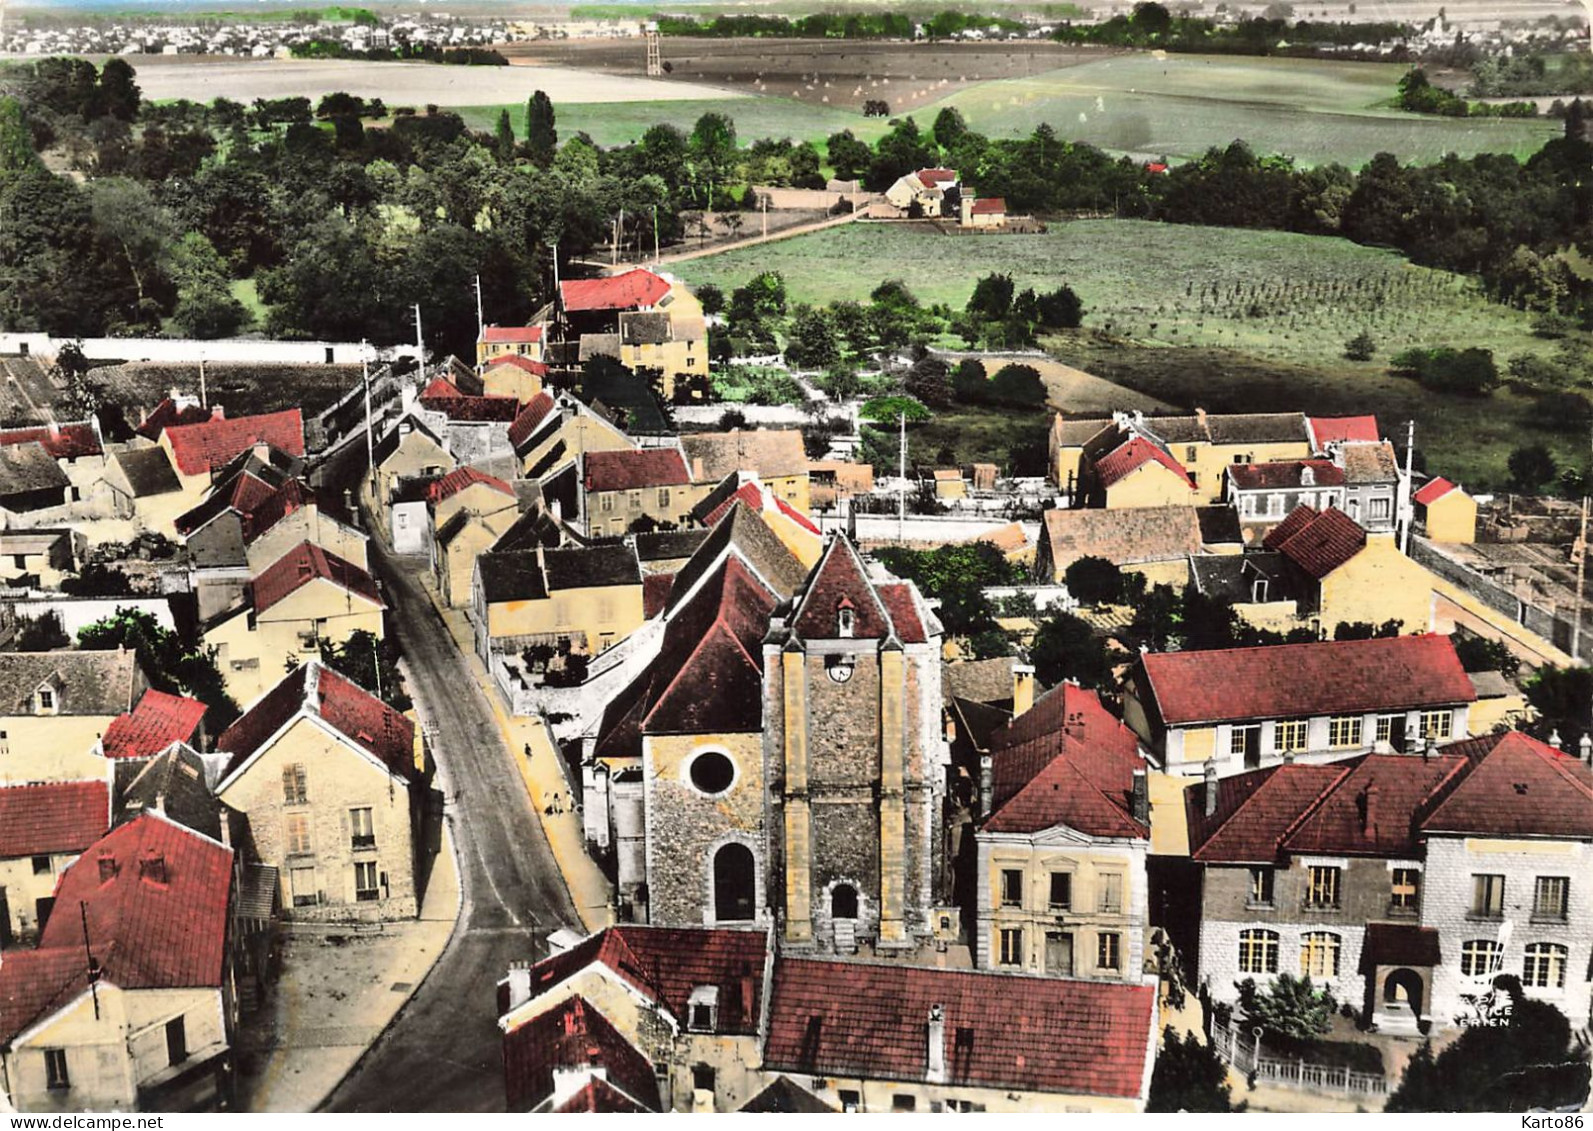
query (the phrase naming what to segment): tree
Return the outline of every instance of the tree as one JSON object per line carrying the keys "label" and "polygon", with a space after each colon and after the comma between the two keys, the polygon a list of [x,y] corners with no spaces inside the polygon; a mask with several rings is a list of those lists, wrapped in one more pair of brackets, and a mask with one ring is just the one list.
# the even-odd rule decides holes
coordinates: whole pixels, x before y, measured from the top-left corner
{"label": "tree", "polygon": [[1582,1105],[1589,1094],[1589,1067],[1586,1047],[1573,1045],[1570,1022],[1554,1005],[1526,998],[1515,978],[1500,978],[1497,991],[1509,997],[1509,1015],[1489,1019],[1495,1023],[1463,1027],[1459,1037],[1435,1057],[1428,1042],[1410,1060],[1398,1086],[1385,1105],[1385,1112],[1458,1112],[1564,1110]]}
{"label": "tree", "polygon": [[1258,988],[1254,979],[1248,978],[1237,984],[1239,1006],[1244,1012],[1247,1024],[1259,1025],[1269,1034],[1297,1041],[1310,1041],[1325,1035],[1331,1027],[1338,1004],[1327,990],[1314,987],[1308,974],[1298,979],[1286,972],[1281,972],[1264,991]]}
{"label": "tree", "polygon": [[1528,729],[1537,737],[1545,739],[1558,732],[1566,749],[1576,749],[1581,737],[1588,729],[1588,721],[1593,712],[1593,669],[1582,667],[1559,668],[1553,665],[1544,665],[1525,683],[1527,701],[1538,713],[1539,717]]}
{"label": "tree", "polygon": [[854,136],[850,130],[844,130],[829,137],[827,144],[828,157],[837,179],[844,181],[855,181],[861,179],[867,171],[874,155],[868,145]]}
{"label": "tree", "polygon": [[[734,122],[729,116],[715,111],[709,111],[698,118],[690,135],[688,144],[691,157],[698,162],[700,172],[722,188],[737,157],[737,137]],[[714,203],[710,200],[707,207],[712,210]]]}
{"label": "tree", "polygon": [[1087,622],[1069,613],[1054,610],[1041,621],[1036,631],[1031,653],[1037,677],[1045,685],[1054,685],[1070,679],[1085,688],[1096,689],[1108,688],[1113,684],[1112,664],[1103,642]]}
{"label": "tree", "polygon": [[191,696],[206,704],[206,724],[218,734],[239,715],[238,707],[227,691],[216,661],[217,650],[184,638],[160,625],[151,612],[119,607],[113,615],[78,630],[78,647],[83,650],[107,650],[127,648],[135,652],[140,666],[156,690]]}
{"label": "tree", "polygon": [[1084,312],[1081,299],[1070,287],[1064,284],[1055,290],[1038,295],[1035,324],[1040,327],[1050,329],[1066,329],[1077,328],[1081,325]]}
{"label": "tree", "polygon": [[1377,347],[1376,343],[1369,332],[1363,330],[1347,341],[1344,350],[1344,357],[1349,360],[1356,361],[1371,361],[1375,355]]}
{"label": "tree", "polygon": [[913,364],[904,378],[904,387],[907,392],[932,408],[949,408],[954,401],[949,366],[943,361],[937,358],[926,356]]}
{"label": "tree", "polygon": [[532,162],[540,168],[546,169],[552,166],[557,152],[558,139],[554,106],[545,92],[537,90],[528,102],[526,142],[527,152]]}
{"label": "tree", "polygon": [[695,290],[695,295],[702,307],[705,314],[712,315],[721,313],[725,308],[725,297],[721,288],[713,284],[702,284]]}
{"label": "tree", "polygon": [[1369,622],[1339,622],[1335,627],[1332,638],[1336,641],[1349,641],[1397,637],[1403,627],[1403,620],[1391,619],[1380,624]]}
{"label": "tree", "polygon": [[138,310],[135,316],[140,321],[157,313],[153,292],[159,287],[159,260],[174,236],[170,215],[156,202],[146,185],[124,177],[100,177],[88,184],[90,206],[95,226],[121,249],[137,291]]}
{"label": "tree", "polygon": [[1164,1030],[1161,1048],[1155,1062],[1146,1108],[1147,1112],[1229,1112],[1234,1110],[1231,1099],[1231,1088],[1227,1081],[1228,1067],[1210,1045],[1188,1030],[1180,1038],[1170,1025]]}
{"label": "tree", "polygon": [[136,82],[134,69],[124,58],[112,57],[105,62],[100,71],[95,101],[96,116],[108,116],[123,122],[131,122],[137,118],[141,99],[141,92]]}
{"label": "tree", "polygon": [[826,369],[838,363],[840,355],[835,328],[825,309],[803,305],[796,308],[788,333],[786,356],[790,362],[805,369]]}
{"label": "tree", "polygon": [[1064,582],[1070,594],[1082,604],[1096,606],[1114,603],[1122,598],[1124,587],[1124,576],[1118,566],[1109,560],[1098,556],[1084,556],[1071,563],[1064,572]]}
{"label": "tree", "polygon": [[184,336],[199,339],[215,339],[234,336],[248,319],[248,311],[233,294],[224,262],[208,239],[198,232],[188,232],[170,250],[167,270],[177,287],[177,301],[171,317],[174,325]]}
{"label": "tree", "polygon": [[372,633],[363,629],[354,631],[341,644],[323,639],[320,644],[321,660],[327,666],[378,697],[398,711],[408,710],[412,705],[410,697],[404,692],[397,665],[399,654],[396,643],[390,640],[380,640]]}
{"label": "tree", "polygon": [[11,646],[17,651],[26,652],[50,651],[70,647],[71,641],[64,631],[59,614],[50,609],[37,618],[19,618],[15,637]]}
{"label": "tree", "polygon": [[72,596],[114,597],[132,595],[133,589],[130,580],[124,571],[109,567],[101,562],[90,562],[85,564],[76,576],[63,578],[60,587],[62,592]]}
{"label": "tree", "polygon": [[43,169],[42,163],[33,145],[30,129],[21,103],[16,97],[0,96],[0,192],[5,189],[24,172]]}
{"label": "tree", "polygon": [[1465,671],[1470,672],[1496,671],[1510,679],[1514,679],[1518,674],[1521,662],[1503,642],[1467,633],[1458,633],[1452,638],[1456,653]]}
{"label": "tree", "polygon": [[988,376],[985,366],[977,358],[964,358],[958,364],[952,375],[953,394],[958,401],[968,404],[982,403],[987,393]]}
{"label": "tree", "polygon": [[1555,477],[1559,468],[1553,456],[1542,442],[1514,449],[1509,456],[1507,465],[1510,473],[1512,486],[1525,493],[1533,493]]}
{"label": "tree", "polygon": [[873,398],[865,403],[858,411],[859,418],[894,427],[904,418],[908,425],[923,423],[931,419],[933,414],[925,405],[911,396],[893,395]]}
{"label": "tree", "polygon": [[968,313],[980,317],[998,321],[1006,318],[1011,307],[1014,295],[1014,285],[1011,275],[995,273],[978,279],[965,308]]}
{"label": "tree", "polygon": [[500,162],[507,164],[513,161],[516,143],[512,123],[508,109],[504,108],[500,112],[494,134],[494,154]]}
{"label": "tree", "polygon": [[989,384],[988,397],[993,403],[1017,407],[1032,408],[1044,407],[1047,400],[1047,391],[1039,372],[1032,365],[1014,363],[1004,366],[996,372]]}

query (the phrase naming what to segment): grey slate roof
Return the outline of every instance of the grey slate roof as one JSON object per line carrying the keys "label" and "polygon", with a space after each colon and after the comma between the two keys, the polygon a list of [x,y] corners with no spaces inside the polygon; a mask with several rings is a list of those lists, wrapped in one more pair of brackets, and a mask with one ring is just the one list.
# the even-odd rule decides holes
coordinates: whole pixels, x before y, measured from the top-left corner
{"label": "grey slate roof", "polygon": [[181,486],[164,448],[157,445],[148,448],[123,450],[113,457],[121,469],[135,498],[145,498],[179,491]]}
{"label": "grey slate roof", "polygon": [[131,711],[148,682],[131,651],[108,651],[0,652],[0,715],[33,715],[33,693],[48,682],[55,692],[57,716],[113,716]]}
{"label": "grey slate roof", "polygon": [[38,441],[23,444],[0,447],[0,497],[47,490],[64,490],[70,487],[70,480]]}

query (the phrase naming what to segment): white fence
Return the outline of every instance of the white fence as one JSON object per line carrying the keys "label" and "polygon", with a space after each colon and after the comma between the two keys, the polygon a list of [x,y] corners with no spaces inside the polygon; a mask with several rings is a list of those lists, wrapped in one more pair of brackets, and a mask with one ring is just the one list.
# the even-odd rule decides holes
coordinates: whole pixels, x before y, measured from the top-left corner
{"label": "white fence", "polygon": [[[80,346],[86,358],[93,361],[134,361],[182,364],[213,363],[296,364],[357,364],[365,357],[375,358],[375,348],[359,342],[287,341],[242,338],[207,340],[152,338],[54,338],[41,333],[0,333],[0,354],[40,355],[53,358],[62,347],[72,342]],[[418,350],[412,344],[382,351],[388,356],[413,358]]]}
{"label": "white fence", "polygon": [[1255,1077],[1256,1082],[1282,1087],[1367,1095],[1385,1095],[1388,1089],[1387,1078],[1381,1074],[1360,1072],[1348,1068],[1323,1065],[1297,1058],[1267,1057],[1264,1044],[1220,1025],[1213,1025],[1212,1043],[1219,1056],[1241,1074]]}

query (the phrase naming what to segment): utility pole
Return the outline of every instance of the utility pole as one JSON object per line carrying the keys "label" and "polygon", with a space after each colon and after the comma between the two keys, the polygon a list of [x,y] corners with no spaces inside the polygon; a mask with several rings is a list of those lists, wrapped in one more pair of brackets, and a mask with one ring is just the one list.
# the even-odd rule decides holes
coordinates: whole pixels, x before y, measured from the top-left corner
{"label": "utility pole", "polygon": [[1411,500],[1411,488],[1413,464],[1414,438],[1414,420],[1408,421],[1406,462],[1404,478],[1401,490],[1399,503],[1402,521],[1400,550],[1407,555],[1411,529],[1413,523],[1413,508]]}
{"label": "utility pole", "polygon": [[769,198],[767,194],[762,194],[760,199],[762,218],[762,236],[767,239],[768,233],[767,218]]}
{"label": "utility pole", "polygon": [[558,241],[554,241],[551,246],[552,256],[552,262],[555,296],[559,294],[560,287],[558,257]]}
{"label": "utility pole", "polygon": [[417,354],[417,362],[423,371],[425,355],[423,340],[422,327],[421,306],[417,302],[414,306],[414,314]]}
{"label": "utility pole", "polygon": [[655,203],[652,207],[653,230],[654,236],[654,261],[655,267],[659,262],[659,235],[657,206]]}
{"label": "utility pole", "polygon": [[361,346],[362,372],[366,418],[365,426],[367,445],[369,474],[372,487],[372,507],[380,504],[375,498],[374,488],[377,471],[374,459],[374,447],[371,392],[370,383],[368,342],[362,339]]}
{"label": "utility pole", "polygon": [[620,245],[623,241],[624,231],[625,211],[622,206],[619,212],[619,217],[616,235],[615,250],[616,257],[615,262],[617,265],[617,255]]}
{"label": "utility pole", "polygon": [[201,391],[201,401],[202,407],[208,410],[208,403],[205,359],[202,351],[199,358],[199,379]]}
{"label": "utility pole", "polygon": [[480,274],[475,275],[474,287],[478,320],[478,338],[484,338],[485,325]]}
{"label": "utility pole", "polygon": [[905,500],[907,487],[906,468],[905,409],[899,413],[899,479],[898,502],[898,544],[905,544]]}

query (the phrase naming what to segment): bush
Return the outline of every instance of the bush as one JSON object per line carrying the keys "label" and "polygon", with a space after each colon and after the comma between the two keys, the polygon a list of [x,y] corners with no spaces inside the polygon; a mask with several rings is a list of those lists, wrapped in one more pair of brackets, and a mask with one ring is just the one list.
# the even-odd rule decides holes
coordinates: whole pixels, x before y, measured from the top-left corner
{"label": "bush", "polygon": [[1162,1045],[1155,1062],[1146,1108],[1147,1112],[1229,1112],[1233,1110],[1230,1086],[1227,1082],[1227,1066],[1211,1046],[1201,1040],[1192,1032],[1186,1032],[1181,1039],[1169,1025],[1164,1031]]}
{"label": "bush", "polygon": [[991,380],[988,396],[992,402],[1002,406],[1037,408],[1045,406],[1047,399],[1047,391],[1038,371],[1032,366],[1024,364],[1008,364],[998,371]]}
{"label": "bush", "polygon": [[1499,384],[1499,373],[1491,351],[1475,347],[1459,351],[1449,347],[1431,349],[1413,348],[1402,351],[1391,359],[1391,366],[1396,373],[1413,378],[1426,387],[1442,392],[1479,396],[1489,394]]}
{"label": "bush", "polygon": [[1124,591],[1124,575],[1117,565],[1107,559],[1094,556],[1086,556],[1078,559],[1068,566],[1064,574],[1064,582],[1071,596],[1082,604],[1095,606],[1114,603],[1122,599]]}
{"label": "bush", "polygon": [[1037,300],[1036,325],[1049,329],[1067,329],[1078,328],[1082,323],[1084,309],[1078,295],[1068,285],[1062,285],[1054,291],[1039,295]]}
{"label": "bush", "polygon": [[1496,671],[1511,679],[1515,678],[1519,671],[1521,661],[1502,642],[1478,636],[1457,634],[1453,639],[1457,656],[1466,672]]}
{"label": "bush", "polygon": [[1534,493],[1546,483],[1554,479],[1558,471],[1558,466],[1553,456],[1543,444],[1539,443],[1513,450],[1508,459],[1511,482],[1516,489],[1526,493]]}
{"label": "bush", "polygon": [[1593,422],[1593,406],[1583,394],[1567,391],[1542,394],[1535,400],[1533,422],[1536,426],[1552,431],[1585,433]]}
{"label": "bush", "polygon": [[1050,613],[1039,623],[1030,655],[1039,680],[1049,686],[1070,678],[1086,688],[1098,689],[1110,687],[1113,681],[1112,664],[1103,642],[1088,623],[1074,615],[1059,611]]}
{"label": "bush", "polygon": [[1349,360],[1362,362],[1372,360],[1375,355],[1377,347],[1375,341],[1368,332],[1362,331],[1346,343],[1344,351],[1344,357]]}

